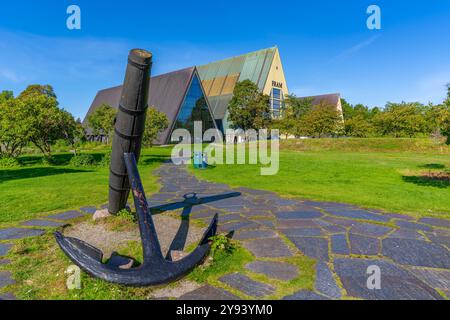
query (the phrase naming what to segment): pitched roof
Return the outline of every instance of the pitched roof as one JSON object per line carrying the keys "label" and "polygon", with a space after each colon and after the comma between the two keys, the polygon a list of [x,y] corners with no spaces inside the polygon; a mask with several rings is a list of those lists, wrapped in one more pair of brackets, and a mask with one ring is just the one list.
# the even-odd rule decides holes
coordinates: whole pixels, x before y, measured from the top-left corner
{"label": "pitched roof", "polygon": [[215,119],[222,119],[225,117],[228,105],[233,95],[233,91],[236,83],[248,79],[255,83],[261,91],[263,90],[275,55],[278,49],[277,47],[273,47],[238,56],[200,66],[197,67],[205,92],[207,96]]}
{"label": "pitched roof", "polygon": [[312,99],[312,105],[317,105],[321,103],[321,102],[325,102],[329,104],[337,106],[338,105],[341,98],[339,93],[334,93],[332,94],[327,94],[314,96],[300,97],[301,99],[310,98]]}
{"label": "pitched roof", "polygon": [[[176,119],[179,108],[183,101],[192,78],[196,71],[195,67],[188,68],[168,73],[152,77],[150,81],[149,92],[149,98],[148,105],[153,106],[158,110],[166,114],[171,125]],[[104,103],[111,105],[113,108],[118,109],[120,98],[122,91],[122,86],[119,86],[99,91],[96,96],[83,122],[86,128],[87,126],[87,117],[94,112],[95,109]],[[170,133],[170,125],[169,128],[160,134],[157,144],[164,144],[169,141]],[[88,134],[92,133],[87,127]]]}

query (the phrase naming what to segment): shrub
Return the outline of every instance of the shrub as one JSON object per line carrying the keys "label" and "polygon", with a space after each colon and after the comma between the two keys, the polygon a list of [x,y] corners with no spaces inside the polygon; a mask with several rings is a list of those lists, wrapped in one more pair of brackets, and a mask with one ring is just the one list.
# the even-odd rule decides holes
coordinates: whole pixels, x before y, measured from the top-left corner
{"label": "shrub", "polygon": [[92,155],[88,154],[81,154],[73,157],[70,161],[70,165],[76,167],[82,167],[91,166],[95,165],[95,159]]}
{"label": "shrub", "polygon": [[212,242],[211,247],[211,254],[214,258],[218,253],[223,253],[227,255],[231,254],[235,251],[236,247],[235,243],[228,237],[225,235],[218,235],[211,238]]}
{"label": "shrub", "polygon": [[122,209],[124,210],[119,211],[116,216],[126,221],[126,222],[130,222],[134,223],[137,222],[137,218],[135,214],[130,211],[126,209]]}
{"label": "shrub", "polygon": [[1,157],[0,160],[0,168],[10,168],[19,167],[20,165],[19,161],[15,158],[9,157]]}
{"label": "shrub", "polygon": [[43,156],[41,161],[42,165],[46,166],[50,166],[55,165],[55,159],[51,156]]}
{"label": "shrub", "polygon": [[112,154],[108,153],[104,155],[99,163],[99,166],[102,167],[109,167],[110,165],[111,159],[111,155]]}

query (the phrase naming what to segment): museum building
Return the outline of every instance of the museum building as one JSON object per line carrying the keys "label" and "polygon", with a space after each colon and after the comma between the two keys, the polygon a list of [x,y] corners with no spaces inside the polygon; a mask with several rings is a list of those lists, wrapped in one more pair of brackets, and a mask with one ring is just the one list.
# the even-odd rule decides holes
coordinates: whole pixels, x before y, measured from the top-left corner
{"label": "museum building", "polygon": [[[278,47],[272,47],[227,59],[151,77],[149,91],[149,98],[148,105],[166,114],[169,121],[169,127],[160,135],[156,144],[168,144],[172,142],[171,135],[175,129],[184,128],[193,133],[193,125],[195,121],[202,121],[203,131],[213,128],[219,129],[228,141],[230,137],[225,136],[226,130],[232,127],[228,120],[228,106],[233,96],[233,91],[237,83],[247,79],[256,84],[261,92],[269,96],[272,116],[276,118],[280,116],[284,105],[284,101],[289,92]],[[117,109],[119,105],[122,86],[102,90],[98,92],[83,122],[88,136],[92,139],[102,139],[102,137],[93,137],[92,132],[87,123],[87,118],[97,108],[103,104],[107,104]],[[342,111],[340,94],[329,94],[311,97],[313,106],[323,101],[336,106],[337,110]]]}

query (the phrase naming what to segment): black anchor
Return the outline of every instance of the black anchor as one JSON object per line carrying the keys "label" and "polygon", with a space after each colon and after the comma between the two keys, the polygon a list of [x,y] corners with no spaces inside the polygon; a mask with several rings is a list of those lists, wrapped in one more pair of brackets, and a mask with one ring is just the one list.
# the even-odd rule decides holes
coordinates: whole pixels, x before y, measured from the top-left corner
{"label": "black anchor", "polygon": [[93,276],[109,282],[130,286],[146,286],[164,284],[180,279],[203,261],[210,250],[211,244],[210,238],[216,235],[218,219],[218,214],[215,215],[198,246],[193,252],[181,260],[174,262],[163,256],[153,221],[152,215],[184,207],[183,213],[188,212],[192,206],[228,198],[239,196],[241,193],[232,193],[202,198],[198,198],[196,194],[186,195],[184,201],[151,208],[149,208],[139,174],[134,153],[123,154],[135,204],[143,249],[143,261],[140,266],[129,269],[123,269],[115,265],[102,263],[103,255],[102,251],[81,240],[64,236],[59,232],[55,233],[56,241],[67,256],[84,271]]}

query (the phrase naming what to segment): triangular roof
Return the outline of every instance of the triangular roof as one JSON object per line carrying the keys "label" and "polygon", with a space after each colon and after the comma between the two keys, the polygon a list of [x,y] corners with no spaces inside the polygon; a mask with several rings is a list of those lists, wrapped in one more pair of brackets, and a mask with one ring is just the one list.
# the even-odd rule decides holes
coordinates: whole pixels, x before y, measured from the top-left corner
{"label": "triangular roof", "polygon": [[228,105],[233,95],[233,91],[236,83],[248,79],[255,83],[262,92],[265,85],[275,56],[278,50],[277,46],[257,51],[200,66],[197,67],[202,83],[204,89],[209,101],[215,119],[224,119],[225,117]]}
{"label": "triangular roof", "polygon": [[[176,119],[177,115],[192,81],[193,76],[198,74],[197,69],[194,67],[184,69],[160,75],[151,77],[149,89],[149,98],[148,105],[154,107],[167,115],[169,122],[169,128],[161,133],[156,144],[169,144],[172,124]],[[89,134],[90,129],[87,126],[87,117],[94,112],[95,109],[104,103],[108,104],[117,110],[118,108],[122,91],[122,86],[115,87],[99,91],[96,96],[83,122]],[[208,107],[211,114],[211,110],[208,103]]]}
{"label": "triangular roof", "polygon": [[323,102],[336,106],[339,104],[341,97],[339,93],[334,93],[330,94],[326,94],[313,96],[304,97],[299,97],[302,99],[303,99],[307,98],[312,99],[312,105],[317,105]]}

